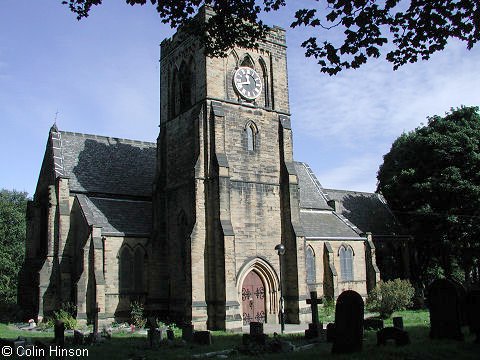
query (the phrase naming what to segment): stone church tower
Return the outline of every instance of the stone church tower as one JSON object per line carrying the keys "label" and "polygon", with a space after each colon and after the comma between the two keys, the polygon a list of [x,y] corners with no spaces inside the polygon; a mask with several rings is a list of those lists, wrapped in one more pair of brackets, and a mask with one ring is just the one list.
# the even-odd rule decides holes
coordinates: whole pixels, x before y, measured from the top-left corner
{"label": "stone church tower", "polygon": [[[167,314],[179,321],[192,322],[196,328],[237,330],[250,321],[279,322],[280,278],[282,282],[287,322],[304,322],[309,311],[306,304],[305,239],[300,226],[298,181],[293,161],[288,92],[285,33],[284,29],[274,28],[255,50],[233,49],[226,58],[207,58],[196,40],[179,31],[172,38],[162,42],[160,66],[161,86],[160,132],[157,142],[157,167],[154,186],[152,250],[147,304],[149,309]],[[274,247],[278,244],[284,244],[286,251],[281,261]],[[204,10],[198,16],[209,16],[208,9]]]}

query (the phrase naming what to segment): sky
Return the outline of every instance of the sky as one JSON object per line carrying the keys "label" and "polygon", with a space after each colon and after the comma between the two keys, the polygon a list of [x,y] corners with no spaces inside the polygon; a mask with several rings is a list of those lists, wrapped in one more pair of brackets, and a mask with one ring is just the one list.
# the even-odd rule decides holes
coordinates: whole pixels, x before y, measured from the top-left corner
{"label": "sky", "polygon": [[[95,7],[88,18],[78,21],[60,0],[0,0],[0,188],[13,189],[34,194],[50,128],[55,120],[60,130],[155,142],[159,129],[159,43],[175,31],[162,23],[152,6],[129,6],[122,0],[106,0],[102,6]],[[300,44],[309,33],[303,29],[289,29],[294,10],[287,8],[277,13],[264,15],[266,24],[287,28],[289,93],[294,144],[294,159],[308,163],[324,187],[372,192],[376,190],[376,173],[393,141],[404,132],[427,123],[427,116],[443,115],[453,107],[480,105],[480,45],[468,51],[463,43],[451,42],[444,51],[436,54],[429,60],[407,65],[395,71],[385,59],[374,59],[360,69],[343,71],[334,78],[321,73],[314,59],[305,58]],[[296,0],[294,6],[309,5],[313,2]],[[335,31],[325,36],[336,37]]]}

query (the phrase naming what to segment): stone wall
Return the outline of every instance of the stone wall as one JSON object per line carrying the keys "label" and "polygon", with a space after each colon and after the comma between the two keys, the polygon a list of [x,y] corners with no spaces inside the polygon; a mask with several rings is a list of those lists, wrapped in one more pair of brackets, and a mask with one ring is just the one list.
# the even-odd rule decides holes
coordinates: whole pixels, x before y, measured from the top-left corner
{"label": "stone wall", "polygon": [[[326,247],[326,241],[312,240],[308,240],[307,244],[312,247],[315,253],[316,271],[316,283],[310,286],[310,290],[316,290],[319,296],[330,296],[333,294],[335,298],[342,292],[346,290],[356,290],[364,299],[367,295],[367,279],[365,249],[365,241],[361,238],[356,241],[349,240],[341,241],[329,240]],[[354,252],[353,265],[353,281],[343,281],[342,277],[339,254],[340,246],[351,246]],[[332,273],[328,269],[328,263],[324,263],[331,255],[331,260],[337,275],[332,277]],[[332,252],[328,254],[327,248],[330,248]],[[329,288],[333,285],[333,289]]]}
{"label": "stone wall", "polygon": [[[146,299],[146,291],[138,292],[134,291],[127,293],[121,291],[119,278],[120,274],[120,252],[123,246],[127,246],[134,253],[139,245],[143,249],[147,249],[148,238],[131,237],[105,236],[103,240],[104,244],[104,249],[105,259],[104,263],[105,289],[105,317],[122,321],[128,320],[130,316],[130,303],[133,301],[139,301],[144,303]],[[148,281],[148,260],[144,264],[144,272],[143,277],[144,281]]]}

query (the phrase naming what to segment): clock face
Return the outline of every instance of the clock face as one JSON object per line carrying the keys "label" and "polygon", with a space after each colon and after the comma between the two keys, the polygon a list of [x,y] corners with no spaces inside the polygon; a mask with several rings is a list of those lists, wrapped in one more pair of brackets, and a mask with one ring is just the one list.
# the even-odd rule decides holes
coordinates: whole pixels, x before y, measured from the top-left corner
{"label": "clock face", "polygon": [[259,76],[255,70],[248,67],[239,67],[236,71],[234,75],[233,80],[235,87],[242,97],[252,100],[256,98],[260,95],[262,88],[261,80]]}

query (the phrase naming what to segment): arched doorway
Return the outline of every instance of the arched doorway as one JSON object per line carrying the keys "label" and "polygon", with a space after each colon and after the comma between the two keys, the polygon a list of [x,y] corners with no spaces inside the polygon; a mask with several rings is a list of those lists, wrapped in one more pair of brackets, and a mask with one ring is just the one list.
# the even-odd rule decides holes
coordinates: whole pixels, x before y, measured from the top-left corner
{"label": "arched doorway", "polygon": [[243,323],[244,325],[248,325],[251,321],[264,323],[266,319],[265,292],[265,286],[261,278],[256,272],[252,270],[248,273],[243,282],[242,289],[242,301]]}

